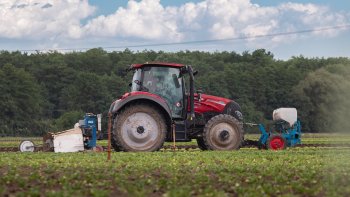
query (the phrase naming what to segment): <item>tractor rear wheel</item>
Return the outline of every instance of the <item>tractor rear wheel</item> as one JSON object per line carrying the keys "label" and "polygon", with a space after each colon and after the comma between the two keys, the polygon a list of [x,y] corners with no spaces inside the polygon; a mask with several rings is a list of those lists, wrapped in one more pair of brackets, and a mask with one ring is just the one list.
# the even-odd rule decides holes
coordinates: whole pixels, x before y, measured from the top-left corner
{"label": "tractor rear wheel", "polygon": [[266,147],[268,148],[266,149],[273,150],[282,150],[286,148],[287,144],[286,140],[281,135],[277,134],[273,135],[271,135],[268,139],[266,143],[267,143]]}
{"label": "tractor rear wheel", "polygon": [[215,116],[208,121],[205,126],[203,133],[203,141],[205,145],[208,150],[235,150],[239,149],[243,140],[243,130],[242,126],[237,119],[230,115],[224,114],[219,115]]}
{"label": "tractor rear wheel", "polygon": [[128,107],[121,111],[114,120],[113,128],[112,145],[116,151],[155,151],[159,150],[162,146],[165,140],[166,134],[166,126],[165,121],[161,114],[159,110],[152,106],[143,104],[136,104]]}

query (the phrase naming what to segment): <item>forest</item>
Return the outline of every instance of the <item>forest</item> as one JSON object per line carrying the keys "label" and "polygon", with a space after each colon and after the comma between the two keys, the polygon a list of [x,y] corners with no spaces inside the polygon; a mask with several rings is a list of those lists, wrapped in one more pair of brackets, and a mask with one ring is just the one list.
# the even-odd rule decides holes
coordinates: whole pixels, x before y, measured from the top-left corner
{"label": "forest", "polygon": [[[95,48],[84,52],[75,52],[61,53],[56,51],[31,53],[0,51],[0,136],[41,136],[47,132],[58,131],[72,127],[76,121],[83,118],[84,112],[101,113],[106,117],[110,104],[121,95],[128,91],[132,73],[126,71],[130,64],[150,62],[170,62],[191,65],[199,72],[196,76],[195,87],[206,93],[232,99],[239,103],[243,112],[245,122],[266,123],[271,121],[273,110],[280,107],[296,107],[302,124],[303,132],[350,132],[350,126],[350,79],[350,59],[342,57],[326,58],[308,58],[301,56],[292,57],[287,60],[276,59],[271,52],[261,49],[250,52],[237,53],[233,51],[215,52],[188,51],[170,52],[148,50],[135,52],[127,49],[123,51],[106,51],[100,48]],[[246,129],[251,133],[255,129]]]}

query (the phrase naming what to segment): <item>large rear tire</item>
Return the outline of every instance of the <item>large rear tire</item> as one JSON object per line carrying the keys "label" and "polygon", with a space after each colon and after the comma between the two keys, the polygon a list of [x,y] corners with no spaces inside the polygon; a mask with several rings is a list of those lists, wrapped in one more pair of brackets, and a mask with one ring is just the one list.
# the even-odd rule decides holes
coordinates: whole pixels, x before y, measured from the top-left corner
{"label": "large rear tire", "polygon": [[113,148],[117,151],[155,151],[159,150],[162,146],[165,140],[166,134],[166,125],[163,117],[159,110],[152,106],[143,104],[136,104],[128,107],[121,111],[114,120],[113,129],[112,144]]}
{"label": "large rear tire", "polygon": [[203,141],[208,150],[238,150],[240,147],[243,140],[243,130],[242,126],[237,119],[230,115],[224,114],[220,114],[212,118],[207,122],[203,131]]}

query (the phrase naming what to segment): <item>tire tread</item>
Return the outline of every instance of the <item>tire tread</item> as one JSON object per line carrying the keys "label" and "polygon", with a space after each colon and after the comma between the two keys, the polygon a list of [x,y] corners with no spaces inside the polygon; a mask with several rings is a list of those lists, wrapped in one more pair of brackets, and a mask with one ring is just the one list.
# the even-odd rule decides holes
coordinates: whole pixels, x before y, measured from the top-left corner
{"label": "tire tread", "polygon": [[142,109],[142,108],[146,109],[145,111],[146,113],[148,108],[149,109],[153,110],[152,114],[156,116],[157,116],[156,120],[160,125],[161,133],[162,131],[161,138],[163,138],[158,140],[162,140],[160,144],[154,147],[152,147],[148,150],[143,150],[146,151],[158,151],[163,145],[165,140],[166,134],[166,124],[161,112],[157,108],[152,105],[147,104],[143,103],[137,103],[130,105],[125,107],[125,108],[118,112],[113,122],[112,135],[111,142],[112,146],[115,150],[116,151],[122,151],[126,152],[133,151],[141,151],[133,149],[124,143],[122,139],[121,140],[120,132],[117,132],[118,124],[119,124],[118,119],[119,121],[118,116],[120,119],[123,115],[127,115],[131,111],[135,109]]}
{"label": "tire tread", "polygon": [[215,124],[224,120],[230,122],[230,121],[238,126],[239,134],[240,132],[239,139],[240,137],[239,141],[240,141],[238,145],[233,148],[237,150],[238,150],[242,144],[244,137],[243,139],[244,134],[243,131],[243,127],[238,120],[234,117],[230,115],[226,114],[220,114],[211,118],[206,124],[203,131],[203,142],[207,149],[208,150],[217,150],[212,146],[210,145],[207,135],[208,135],[211,127]]}

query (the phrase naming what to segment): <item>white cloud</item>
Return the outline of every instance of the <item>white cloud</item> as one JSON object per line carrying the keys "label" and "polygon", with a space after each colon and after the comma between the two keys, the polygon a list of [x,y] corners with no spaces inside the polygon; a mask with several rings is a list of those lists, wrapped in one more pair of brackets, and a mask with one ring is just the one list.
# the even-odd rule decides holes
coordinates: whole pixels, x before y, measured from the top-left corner
{"label": "white cloud", "polygon": [[[95,8],[89,4],[87,0],[2,0],[0,4],[0,38],[37,39],[57,45],[57,43],[68,43],[77,39],[89,42],[100,40],[104,43],[108,40],[113,40],[117,43],[132,43],[140,40],[152,42],[176,42],[215,39],[223,39],[248,36],[257,36],[276,33],[309,29],[327,26],[334,26],[349,23],[349,16],[345,13],[333,11],[326,7],[317,4],[287,3],[274,6],[261,6],[254,4],[249,0],[204,0],[198,3],[189,2],[178,6],[163,6],[159,0],[129,0],[126,7],[119,7],[114,13],[107,15],[102,15],[91,18],[93,13]],[[262,47],[266,44],[270,46],[302,38],[306,35],[291,35],[287,37],[272,37],[265,44],[259,39],[248,39],[248,44]],[[315,36],[335,36],[341,30],[330,30],[321,32],[313,32]],[[91,17],[83,26],[82,21],[89,17]]]}
{"label": "white cloud", "polygon": [[321,7],[313,4],[307,4],[293,3],[289,2],[281,5],[279,7],[281,10],[292,11],[308,14],[307,15],[317,14]]}
{"label": "white cloud", "polygon": [[177,30],[177,25],[173,17],[169,17],[169,13],[177,14],[170,8],[165,8],[156,0],[144,0],[140,2],[130,1],[129,0],[127,8],[119,8],[115,13],[108,16],[100,16],[90,21],[84,28],[87,36],[107,36],[134,37],[138,38],[155,40],[171,38],[176,40],[181,37]]}
{"label": "white cloud", "polygon": [[0,4],[0,37],[9,38],[16,38],[39,39],[61,36],[72,38],[79,38],[81,35],[80,21],[93,13],[95,8],[89,5],[87,0],[44,0],[46,1],[38,0],[2,0]]}
{"label": "white cloud", "polygon": [[[279,6],[278,9],[280,10],[282,18],[293,18],[292,24],[295,30],[312,29],[318,29],[323,27],[327,27],[347,24],[350,22],[348,18],[345,13],[337,12],[332,12],[328,7],[319,5],[311,4],[290,3],[286,3]],[[320,31],[316,31],[312,33],[313,35],[324,36],[335,36],[339,33],[339,29],[332,29],[334,30]],[[283,24],[286,25],[288,24]]]}
{"label": "white cloud", "polygon": [[[313,4],[287,3],[273,7],[261,6],[251,3],[250,0],[207,0],[197,3],[189,3],[176,7],[166,7],[162,6],[159,0],[146,0],[138,1],[130,0],[126,8],[120,8],[113,14],[106,16],[100,16],[90,21],[84,28],[87,36],[102,36],[130,38],[138,38],[148,40],[159,40],[171,42],[178,41],[214,39],[224,39],[245,36],[256,36],[291,31],[301,30],[347,23],[347,18],[342,13],[332,12],[326,7]],[[336,34],[338,30],[332,30],[325,32],[315,32],[314,34],[328,36]],[[276,37],[271,39],[274,42],[282,42],[287,39],[281,39]],[[290,38],[296,39],[299,36],[290,36]],[[250,42],[256,39],[249,39]]]}

